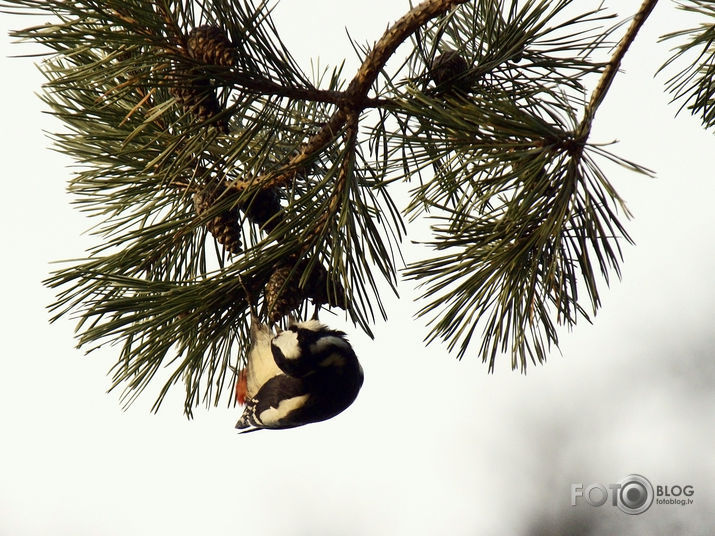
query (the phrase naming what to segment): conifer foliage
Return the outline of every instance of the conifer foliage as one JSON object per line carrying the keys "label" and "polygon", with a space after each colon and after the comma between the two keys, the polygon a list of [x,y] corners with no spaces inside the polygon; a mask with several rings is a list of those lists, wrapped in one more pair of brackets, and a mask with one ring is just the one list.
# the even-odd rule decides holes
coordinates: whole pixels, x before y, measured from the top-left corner
{"label": "conifer foliage", "polygon": [[[590,139],[591,124],[623,57],[656,2],[648,0],[627,24],[596,2],[590,9],[569,0],[426,0],[407,9],[372,46],[353,45],[363,61],[358,71],[347,77],[338,67],[306,75],[283,43],[270,15],[275,6],[253,0],[2,0],[2,9],[51,15],[51,20],[12,34],[43,44],[49,51],[40,67],[48,79],[41,98],[67,128],[53,135],[54,144],[81,164],[69,187],[81,209],[92,217],[96,244],[82,261],[73,261],[51,275],[46,284],[57,290],[54,318],[73,313],[79,320],[79,344],[89,350],[108,343],[120,345],[112,380],[130,403],[165,365],[172,372],[155,403],[157,408],[172,385],[184,383],[187,415],[199,403],[213,404],[230,397],[245,356],[251,313],[279,324],[288,314],[304,318],[319,309],[343,310],[348,320],[369,335],[377,317],[388,317],[381,298],[387,288],[396,292],[400,276],[416,281],[423,291],[419,313],[427,319],[426,340],[443,339],[458,357],[475,353],[493,369],[500,354],[511,355],[511,367],[524,370],[529,362],[541,362],[558,342],[559,325],[570,327],[598,311],[601,286],[619,274],[622,242],[630,240],[622,220],[629,212],[598,164],[608,159],[643,174],[648,170],[616,156]],[[713,126],[712,8],[707,1],[683,5],[709,18],[709,26],[668,36],[687,39],[665,68],[688,52],[699,51],[698,59],[668,81],[674,97]],[[430,220],[433,239],[422,245],[422,257],[405,265],[399,250],[413,219]],[[392,193],[399,182],[410,185],[409,202],[399,207]],[[405,62],[386,63],[399,50]]]}

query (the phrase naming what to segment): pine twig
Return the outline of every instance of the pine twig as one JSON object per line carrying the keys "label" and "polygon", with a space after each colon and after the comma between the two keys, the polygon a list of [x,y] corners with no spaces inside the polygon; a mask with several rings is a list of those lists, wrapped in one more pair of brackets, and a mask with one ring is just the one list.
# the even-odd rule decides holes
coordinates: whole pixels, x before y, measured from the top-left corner
{"label": "pine twig", "polygon": [[[324,212],[315,224],[311,237],[321,236],[325,233],[328,227],[330,220],[338,214],[341,197],[346,189],[348,180],[350,176],[350,172],[354,162],[354,153],[357,140],[358,115],[353,112],[349,112],[347,117],[346,138],[346,152],[345,157],[341,165],[334,191],[329,202],[328,210]],[[313,240],[304,240],[303,248],[307,250]]]}
{"label": "pine twig", "polygon": [[383,67],[401,43],[429,20],[446,12],[468,0],[425,0],[406,14],[387,30],[369,53],[345,92],[347,102],[336,111],[327,123],[304,144],[300,151],[281,168],[252,180],[238,179],[231,182],[230,187],[242,191],[256,183],[260,184],[262,189],[279,187],[289,183],[297,170],[306,163],[310,155],[325,147],[344,126],[348,117],[347,108],[353,108],[359,116],[359,110],[365,107],[365,99],[369,90]]}
{"label": "pine twig", "polygon": [[579,138],[585,140],[589,135],[595,114],[598,108],[601,104],[613,81],[620,67],[622,60],[639,31],[659,0],[645,0],[634,17],[626,33],[620,42],[602,75],[597,85],[585,110],[583,119],[578,130],[579,134]]}
{"label": "pine twig", "polygon": [[[242,91],[266,96],[270,95],[284,98],[331,104],[341,107],[355,103],[345,91],[320,89],[313,87],[297,87],[280,84],[268,79],[247,75],[243,73],[233,73],[227,76],[227,80],[235,83]],[[393,103],[389,99],[364,97],[359,103],[360,108],[371,108],[388,106]]]}

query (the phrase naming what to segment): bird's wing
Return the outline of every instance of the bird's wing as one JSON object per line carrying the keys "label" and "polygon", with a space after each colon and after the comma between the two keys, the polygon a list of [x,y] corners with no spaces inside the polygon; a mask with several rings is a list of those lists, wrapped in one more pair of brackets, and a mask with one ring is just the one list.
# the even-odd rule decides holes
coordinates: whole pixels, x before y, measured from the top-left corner
{"label": "bird's wing", "polygon": [[286,420],[289,415],[304,406],[310,395],[308,390],[303,380],[283,374],[279,374],[270,379],[261,387],[256,395],[248,400],[244,413],[235,426],[239,429],[251,428],[247,432],[257,429],[268,428],[278,429],[294,427],[303,423]]}

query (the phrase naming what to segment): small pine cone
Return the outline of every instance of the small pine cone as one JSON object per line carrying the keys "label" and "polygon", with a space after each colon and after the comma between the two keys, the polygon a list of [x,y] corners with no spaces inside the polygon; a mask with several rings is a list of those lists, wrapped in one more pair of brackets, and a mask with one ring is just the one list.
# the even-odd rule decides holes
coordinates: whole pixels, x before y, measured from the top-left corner
{"label": "small pine cone", "polygon": [[[312,300],[314,304],[319,305],[327,304],[333,307],[337,307],[344,308],[344,300],[345,296],[343,287],[339,281],[333,281],[326,268],[322,264],[317,263],[311,272],[310,277],[302,290],[304,297]],[[328,289],[329,284],[334,285],[329,296]],[[307,261],[303,262],[307,265]]]}
{"label": "small pine cone", "polygon": [[[169,89],[171,95],[176,99],[177,103],[185,109],[190,111],[202,122],[211,120],[216,115],[221,112],[221,107],[216,96],[215,90],[211,85],[208,80],[202,79],[185,79],[185,85],[174,86]],[[225,121],[217,122],[217,126],[223,133],[227,132],[227,125]]]}
{"label": "small pine cone", "polygon": [[224,31],[220,27],[209,25],[204,25],[193,29],[189,34],[187,41],[189,55],[194,59],[208,65],[218,65],[227,67],[231,67],[235,62],[235,49]]}
{"label": "small pine cone", "polygon": [[299,307],[301,298],[295,282],[296,274],[289,280],[292,270],[291,266],[284,265],[276,268],[271,275],[265,287],[265,297],[269,318],[273,322],[277,322],[286,315]]}
{"label": "small pine cone", "polygon": [[245,208],[245,213],[249,221],[265,229],[270,232],[278,223],[278,218],[271,219],[282,210],[279,194],[277,189],[269,189],[260,191],[247,202]]}
{"label": "small pine cone", "polygon": [[[209,219],[205,224],[208,230],[218,242],[222,244],[227,251],[234,254],[241,251],[240,226],[238,222],[238,215],[236,209],[223,212]],[[213,188],[207,187],[204,191],[194,193],[193,198],[195,210],[199,216],[203,216],[213,206],[217,199],[220,192]]]}
{"label": "small pine cone", "polygon": [[445,89],[457,89],[466,92],[471,88],[471,80],[464,75],[468,71],[469,66],[465,59],[456,51],[452,50],[448,50],[435,58],[432,63],[430,70],[430,74],[432,79],[438,87]]}
{"label": "small pine cone", "polygon": [[214,91],[207,80],[187,80],[185,85],[170,88],[170,93],[182,107],[193,112],[202,120],[209,119],[220,112],[220,106],[218,102]]}

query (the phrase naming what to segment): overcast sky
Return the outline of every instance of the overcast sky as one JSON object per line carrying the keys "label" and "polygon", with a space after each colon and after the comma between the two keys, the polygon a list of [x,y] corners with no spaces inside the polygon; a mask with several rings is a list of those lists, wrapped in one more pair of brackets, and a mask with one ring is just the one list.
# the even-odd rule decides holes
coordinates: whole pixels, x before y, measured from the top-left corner
{"label": "overcast sky", "polygon": [[[524,377],[501,362],[492,376],[476,358],[458,362],[438,345],[425,348],[409,287],[402,288],[403,301],[386,299],[390,321],[378,324],[374,341],[347,327],[366,372],[365,386],[354,405],[337,419],[299,429],[237,436],[233,428],[239,409],[199,409],[193,422],[181,416],[183,392],[173,394],[157,415],[150,414],[151,395],[123,412],[106,375],[119,350],[109,347],[87,357],[74,347],[73,323],[66,319],[49,326],[46,308],[54,296],[41,285],[55,260],[80,256],[94,242],[83,233],[92,223],[71,206],[66,190],[70,160],[52,151],[43,132],[60,129],[37,97],[43,79],[30,60],[7,57],[34,49],[10,46],[7,30],[43,21],[0,13],[0,51],[3,179],[2,242],[2,339],[0,475],[0,535],[293,535],[607,535],[712,534],[715,472],[713,416],[715,285],[715,184],[713,180],[713,135],[667,101],[663,76],[652,77],[669,52],[657,38],[683,22],[672,2],[662,1],[637,39],[597,116],[591,140],[605,142],[620,140],[613,151],[657,172],[655,180],[612,166],[603,166],[635,217],[627,226],[638,245],[626,247],[622,280],[603,292],[603,308],[594,323],[562,335],[562,349]],[[280,32],[307,71],[311,56],[333,66],[347,56],[345,74],[357,66],[344,29],[360,42],[372,41],[409,7],[407,0],[286,1],[274,11]],[[570,505],[571,483],[614,483],[632,472],[646,476],[655,485],[694,485],[693,506],[654,505],[643,515],[630,516],[611,506]],[[610,1],[622,17],[636,11],[640,1]]]}

